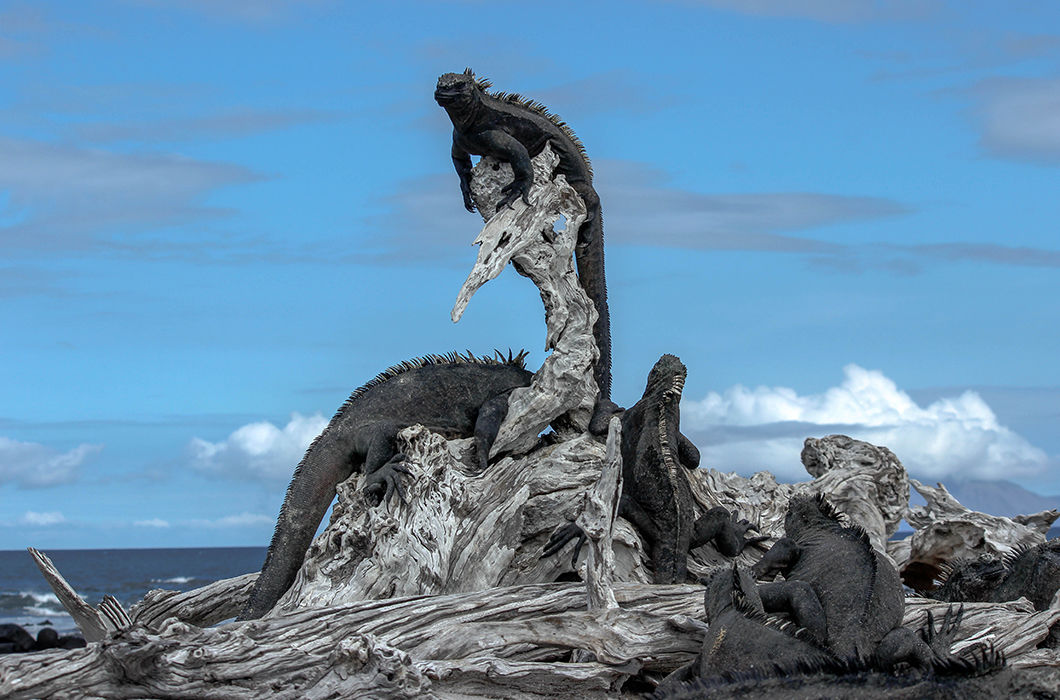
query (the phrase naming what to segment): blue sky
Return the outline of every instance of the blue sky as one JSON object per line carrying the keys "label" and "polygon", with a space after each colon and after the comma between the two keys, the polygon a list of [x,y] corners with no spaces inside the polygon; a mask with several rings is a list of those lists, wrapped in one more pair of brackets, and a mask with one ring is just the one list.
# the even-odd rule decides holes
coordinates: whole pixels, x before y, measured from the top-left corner
{"label": "blue sky", "polygon": [[115,0],[96,2],[5,2],[0,16],[0,548],[266,545],[290,473],[308,442],[352,390],[390,364],[425,353],[527,347],[532,367],[543,361],[544,324],[536,289],[511,273],[479,293],[458,326],[448,314],[473,259],[480,219],[464,212],[449,158],[450,124],[431,98],[437,75],[471,66],[498,86],[542,100],[572,125],[592,156],[604,213],[614,347],[614,398],[627,406],[639,398],[647,372],[661,353],[674,352],[689,366],[683,423],[711,466],[727,471],[769,468],[788,481],[805,478],[797,455],[804,436],[843,432],[891,447],[915,475],[927,480],[1010,479],[1039,494],[1060,493],[1060,309],[1060,197],[1060,7],[1053,3],[832,0],[730,0],[556,3]]}

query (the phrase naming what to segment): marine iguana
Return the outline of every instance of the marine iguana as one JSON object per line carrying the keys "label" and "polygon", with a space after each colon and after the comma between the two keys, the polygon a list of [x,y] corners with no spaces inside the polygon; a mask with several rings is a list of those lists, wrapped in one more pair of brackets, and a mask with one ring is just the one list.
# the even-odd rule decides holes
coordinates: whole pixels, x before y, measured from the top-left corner
{"label": "marine iguana", "polygon": [[658,691],[677,690],[679,683],[743,673],[774,674],[779,669],[790,667],[810,668],[835,660],[830,653],[811,643],[794,624],[769,618],[765,611],[755,583],[749,572],[733,562],[732,566],[717,568],[705,581],[704,605],[709,623],[701,653],[692,661],[668,675],[660,685]]}
{"label": "marine iguana", "polygon": [[882,668],[892,667],[902,661],[925,670],[952,661],[945,637],[953,634],[960,620],[950,616],[944,623],[946,635],[935,635],[932,645],[901,625],[904,609],[904,595],[901,581],[894,566],[872,547],[867,535],[860,527],[844,525],[839,514],[820,493],[814,496],[798,495],[790,500],[785,522],[785,533],[752,569],[757,579],[771,578],[778,572],[784,574],[785,582],[760,584],[759,591],[766,611],[789,611],[799,625],[808,629],[822,645],[840,659],[858,662],[871,659]]}
{"label": "marine iguana", "polygon": [[[848,697],[840,692],[840,687],[857,689],[849,697],[859,697],[861,687],[871,696],[873,688],[880,686],[894,690],[900,687],[917,688],[919,692],[957,676],[975,676],[1001,668],[1004,658],[989,649],[969,659],[950,656],[946,651],[952,643],[960,621],[960,611],[955,615],[950,611],[937,627],[931,614],[919,634],[928,646],[941,650],[939,661],[899,680],[890,666],[875,666],[876,658],[842,659],[815,644],[808,633],[790,622],[768,617],[752,577],[734,562],[732,567],[715,570],[706,581],[705,606],[709,623],[701,653],[692,661],[673,672],[660,683],[653,698],[700,698],[729,697],[750,679],[792,691],[815,687],[820,694],[807,697]],[[932,678],[930,683],[922,684],[922,679]],[[919,697],[937,696],[929,692]]]}
{"label": "marine iguana", "polygon": [[[635,405],[621,414],[621,448],[623,479],[619,513],[636,527],[649,546],[652,559],[655,584],[684,583],[687,578],[687,555],[690,550],[712,541],[721,553],[727,556],[736,556],[749,544],[765,538],[744,539],[745,532],[755,528],[746,520],[735,521],[724,507],[714,507],[697,519],[695,513],[695,501],[686,469],[695,469],[701,460],[698,449],[680,430],[680,401],[687,372],[682,362],[674,355],[664,354],[650,371],[643,396]],[[580,546],[584,536],[576,525],[569,523],[554,531],[541,556],[551,556],[577,536]]]}
{"label": "marine iguana", "polygon": [[969,560],[960,560],[943,565],[938,587],[931,591],[921,592],[927,597],[950,602],[1004,602],[1024,597],[1031,601],[1037,610],[1043,610],[1048,607],[1060,587],[1060,537],[1040,544],[1021,548],[1000,559],[988,556]]}
{"label": "marine iguana", "polygon": [[595,306],[598,316],[593,332],[600,355],[594,367],[594,374],[599,390],[598,412],[611,413],[617,408],[610,402],[611,378],[611,347],[609,314],[604,267],[604,243],[600,200],[592,184],[593,173],[583,145],[568,126],[541,104],[513,93],[491,92],[492,84],[488,80],[475,77],[469,67],[462,73],[447,73],[439,77],[434,95],[437,102],[448,114],[454,126],[451,155],[459,180],[465,208],[472,213],[475,209],[470,187],[472,168],[471,155],[489,156],[511,164],[515,179],[501,191],[506,193],[496,208],[507,206],[520,197],[526,204],[534,175],[531,160],[549,144],[560,160],[553,176],[562,174],[583,200],[587,209],[587,218],[579,230],[575,254],[580,284]]}
{"label": "marine iguana", "polygon": [[238,620],[257,619],[269,611],[292,584],[318,526],[336,494],[336,486],[359,468],[366,476],[365,494],[370,500],[379,501],[395,493],[401,498],[400,473],[408,473],[395,443],[397,432],[416,423],[449,437],[474,437],[479,468],[487,468],[489,451],[507,411],[508,396],[514,388],[529,386],[533,374],[524,368],[525,351],[513,356],[477,357],[470,354],[428,355],[391,367],[352,393],[324,430],[310,446],[296,469],[289,485],[262,571]]}

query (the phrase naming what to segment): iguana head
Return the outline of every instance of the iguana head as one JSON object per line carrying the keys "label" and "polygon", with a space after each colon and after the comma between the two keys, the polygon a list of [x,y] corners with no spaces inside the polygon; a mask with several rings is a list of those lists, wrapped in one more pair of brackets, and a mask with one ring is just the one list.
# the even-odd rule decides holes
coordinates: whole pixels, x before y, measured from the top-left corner
{"label": "iguana head", "polygon": [[820,493],[815,495],[798,495],[791,498],[789,502],[787,514],[785,518],[785,531],[788,537],[796,537],[805,531],[822,527],[844,526],[840,514]]}
{"label": "iguana head", "polygon": [[938,586],[930,596],[940,600],[957,601],[987,601],[994,590],[1001,584],[1008,572],[1004,562],[992,556],[984,556],[971,560],[959,560],[942,566],[938,581]]}
{"label": "iguana head", "polygon": [[446,73],[439,77],[435,92],[435,101],[444,108],[458,108],[469,105],[475,100],[476,92],[481,87],[470,68],[461,73]]}
{"label": "iguana head", "polygon": [[644,395],[656,401],[675,404],[680,402],[687,373],[687,369],[677,356],[665,353],[656,363],[649,374]]}

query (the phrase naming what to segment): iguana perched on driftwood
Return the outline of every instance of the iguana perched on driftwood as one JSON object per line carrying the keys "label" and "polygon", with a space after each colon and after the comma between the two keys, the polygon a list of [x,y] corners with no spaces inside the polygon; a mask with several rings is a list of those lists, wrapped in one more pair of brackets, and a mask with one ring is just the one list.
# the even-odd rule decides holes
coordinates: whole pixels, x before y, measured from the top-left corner
{"label": "iguana perched on driftwood", "polygon": [[470,354],[427,355],[390,368],[351,394],[321,434],[313,441],[293,474],[261,574],[239,619],[257,619],[269,611],[292,584],[320,522],[335,496],[337,486],[359,468],[366,477],[365,494],[375,501],[401,491],[399,476],[405,469],[395,443],[398,431],[418,423],[449,438],[474,436],[479,469],[487,468],[489,451],[507,411],[508,396],[514,388],[529,386],[533,374],[524,368],[525,352],[514,355],[478,358]]}
{"label": "iguana perched on driftwood", "polygon": [[731,568],[723,567],[716,569],[705,582],[704,606],[709,624],[701,653],[692,661],[668,675],[659,688],[660,693],[677,691],[679,683],[745,673],[773,674],[777,668],[818,665],[834,659],[831,654],[797,635],[801,632],[794,624],[769,618],[765,611],[753,577],[734,562]]}
{"label": "iguana perched on driftwood", "polygon": [[760,584],[759,591],[765,610],[772,612],[789,612],[800,626],[806,628],[814,641],[844,662],[865,663],[870,661],[878,668],[892,668],[901,661],[925,670],[957,663],[949,654],[947,642],[959,626],[959,616],[947,615],[942,633],[936,635],[929,621],[932,638],[928,640],[901,626],[904,610],[904,594],[900,578],[894,566],[870,544],[867,534],[860,527],[844,525],[839,514],[820,493],[814,496],[798,495],[790,500],[785,522],[785,533],[752,569],[757,578],[770,578],[778,572],[784,575],[784,582]]}
{"label": "iguana perched on driftwood", "polygon": [[[918,638],[931,662],[902,675],[895,674],[895,660],[877,656],[840,658],[827,648],[817,645],[808,631],[768,616],[752,576],[734,562],[731,568],[716,569],[706,581],[705,607],[709,624],[699,657],[665,677],[653,697],[660,699],[758,696],[746,690],[747,679],[789,691],[793,697],[892,697],[883,691],[890,690],[897,697],[952,697],[933,692],[944,686],[971,688],[961,682],[1001,668],[1004,658],[988,649],[970,658],[958,658],[948,653],[960,623],[961,612],[948,611],[936,628],[934,617],[929,614]],[[1003,682],[985,687],[1005,687]],[[823,619],[822,609],[813,612]]]}
{"label": "iguana perched on driftwood", "polygon": [[600,200],[592,184],[593,172],[584,148],[572,130],[542,105],[517,94],[490,92],[491,82],[474,76],[470,68],[461,73],[446,73],[438,79],[434,98],[447,112],[453,124],[452,159],[458,175],[465,208],[473,212],[475,207],[471,194],[472,155],[489,156],[511,164],[515,179],[502,190],[506,195],[497,205],[497,210],[521,198],[526,203],[534,175],[531,161],[548,143],[561,160],[553,175],[562,174],[583,200],[587,210],[587,218],[580,228],[575,253],[580,284],[595,306],[598,316],[593,332],[600,355],[593,369],[601,401],[597,411],[609,414],[614,407],[610,404],[611,374],[611,339],[604,266],[604,243]]}
{"label": "iguana perched on driftwood", "polygon": [[[754,526],[745,520],[735,521],[726,509],[716,506],[697,518],[695,502],[687,470],[698,467],[701,455],[694,444],[680,432],[680,402],[687,371],[682,362],[674,355],[666,354],[661,357],[650,371],[643,396],[636,404],[621,414],[621,449],[623,478],[619,514],[634,525],[648,544],[653,565],[654,582],[662,584],[683,583],[687,580],[687,557],[690,550],[712,541],[723,555],[736,556],[748,545],[762,538],[746,540],[743,535]],[[568,523],[556,531],[546,545],[543,556],[551,556],[573,539],[584,537],[576,525]]]}
{"label": "iguana perched on driftwood", "polygon": [[943,573],[938,588],[923,595],[939,600],[954,602],[1003,602],[1025,597],[1040,611],[1048,607],[1060,588],[1060,537],[1035,546],[1022,548],[1001,559],[986,557],[969,560],[960,560],[943,566]]}

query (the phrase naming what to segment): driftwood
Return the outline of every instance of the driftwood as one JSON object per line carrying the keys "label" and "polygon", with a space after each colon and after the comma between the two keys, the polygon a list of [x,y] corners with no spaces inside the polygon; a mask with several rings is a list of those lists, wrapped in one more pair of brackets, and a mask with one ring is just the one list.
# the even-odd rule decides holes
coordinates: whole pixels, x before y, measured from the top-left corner
{"label": "driftwood", "polygon": [[[363,500],[356,476],[340,486],[329,525],[311,546],[293,587],[263,620],[219,624],[240,609],[257,574],[234,578],[186,593],[153,591],[127,613],[111,598],[96,610],[78,596],[46,557],[34,555],[58,596],[93,643],[84,649],[0,658],[0,697],[216,698],[615,697],[632,675],[651,683],[690,659],[701,649],[704,626],[703,589],[699,585],[652,586],[641,539],[617,513],[621,476],[619,421],[612,419],[606,446],[584,432],[596,391],[592,378],[594,309],[572,274],[573,237],[585,209],[563,180],[549,181],[555,157],[547,150],[537,158],[530,207],[518,201],[489,220],[480,238],[480,256],[453,310],[457,319],[474,291],[511,261],[538,286],[545,309],[550,355],[529,389],[513,394],[495,462],[481,475],[474,465],[471,440],[447,440],[417,425],[397,437],[411,473],[405,478],[405,498],[373,507]],[[891,451],[840,436],[808,440],[802,456],[812,481],[780,485],[768,472],[744,477],[701,468],[690,475],[695,496],[703,510],[719,504],[758,524],[764,535],[780,537],[788,500],[797,493],[825,493],[837,508],[866,529],[881,552],[903,514],[922,531],[938,518],[972,517],[956,510],[906,513],[910,480]],[[1000,604],[968,604],[954,650],[990,642],[1017,667],[1060,667],[1056,651],[1037,648],[1060,618],[1060,605],[1037,613],[1023,601]],[[570,549],[544,560],[539,555],[552,530],[575,520],[589,536],[579,561],[572,566]],[[475,173],[477,203],[487,214],[498,197],[505,166],[485,161]],[[920,625],[930,609],[938,619],[949,605],[912,597],[906,608],[906,624]],[[690,553],[689,570],[698,575],[729,562],[707,545]],[[1010,522],[1038,535],[1050,520],[1045,515]],[[746,565],[761,556],[761,547],[739,555]],[[550,438],[538,434],[551,423],[556,431]],[[913,548],[890,548],[896,559]],[[553,230],[559,216],[567,218],[565,228]],[[989,520],[999,544],[1005,535]]]}
{"label": "driftwood", "polygon": [[[641,670],[660,675],[691,659],[702,646],[702,631],[692,621],[704,617],[702,587],[694,585],[615,584],[614,591],[619,608],[588,610],[585,586],[575,583],[507,587],[445,596],[417,596],[346,604],[205,630],[172,618],[153,633],[134,625],[82,650],[25,655],[0,661],[0,696],[16,698],[47,697],[108,697],[239,698],[267,692],[277,697],[450,697],[477,687],[484,696],[546,697],[562,686],[570,696],[611,697],[624,679]],[[1034,648],[1060,618],[1060,609],[1036,612],[1024,601],[1001,604],[967,604],[955,651],[990,641],[1015,667],[1058,666],[1056,651]],[[929,609],[940,618],[949,604],[914,598],[907,600],[906,625],[921,626]],[[573,649],[588,649],[598,661],[569,664],[562,659]]]}
{"label": "driftwood", "polygon": [[[584,202],[562,175],[550,178],[560,159],[548,146],[533,159],[534,181],[529,194],[530,206],[518,200],[495,214],[496,203],[502,198],[501,190],[513,177],[510,165],[484,157],[473,170],[472,195],[487,224],[474,242],[479,246],[478,259],[460,291],[450,317],[458,322],[475,291],[502,272],[509,262],[537,286],[545,309],[546,334],[545,351],[552,351],[534,377],[530,387],[515,389],[509,401],[508,413],[491,450],[491,456],[507,452],[524,453],[536,444],[538,434],[559,417],[577,433],[587,429],[597,393],[592,367],[599,355],[592,332],[598,313],[580,285],[572,260],[579,227],[587,216]],[[555,226],[562,221],[564,225],[558,231]]]}
{"label": "driftwood", "polygon": [[[722,506],[757,524],[760,533],[776,539],[784,535],[783,523],[790,497],[802,494],[823,494],[836,509],[866,530],[874,547],[884,555],[888,555],[887,539],[895,532],[908,506],[909,481],[903,465],[890,450],[841,435],[832,435],[821,438],[807,438],[801,456],[804,466],[814,480],[792,484],[779,483],[770,472],[759,472],[749,477],[707,469],[699,469],[691,475],[694,494],[703,507]],[[700,550],[692,554],[696,565],[690,568],[696,573],[724,562],[717,557],[703,557]],[[752,563],[759,556],[756,549],[742,555],[743,563]]]}
{"label": "driftwood", "polygon": [[925,485],[914,479],[909,479],[910,485],[927,500],[927,505],[910,508],[905,518],[915,529],[914,534],[900,542],[892,543],[892,552],[899,561],[904,580],[920,590],[930,589],[943,564],[960,559],[967,559],[985,555],[1001,558],[1019,548],[1043,543],[1050,528],[1060,515],[1060,511],[1052,510],[1010,518],[975,512],[962,505],[939,483],[935,488]]}

